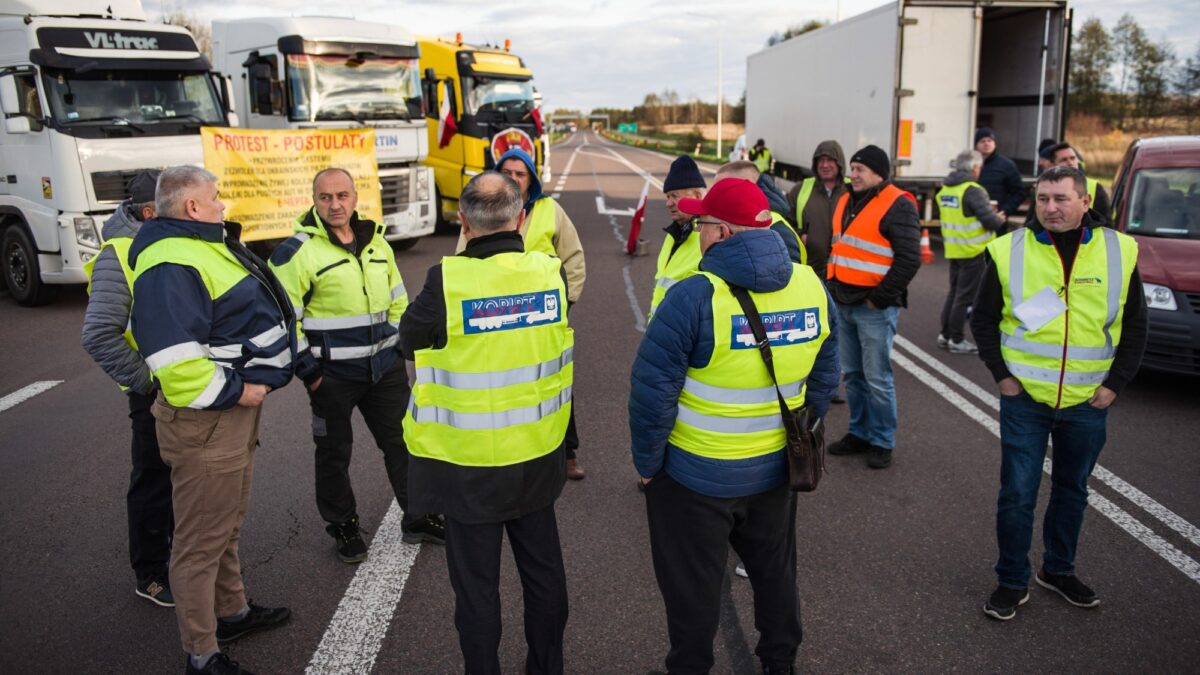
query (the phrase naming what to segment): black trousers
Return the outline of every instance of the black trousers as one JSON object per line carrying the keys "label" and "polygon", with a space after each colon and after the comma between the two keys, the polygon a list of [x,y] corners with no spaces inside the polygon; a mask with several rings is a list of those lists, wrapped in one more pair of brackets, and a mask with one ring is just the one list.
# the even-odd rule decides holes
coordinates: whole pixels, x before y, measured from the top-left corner
{"label": "black trousers", "polygon": [[507,533],[523,588],[524,626],[527,649],[525,673],[540,675],[561,675],[563,671],[563,637],[568,616],[567,586],[553,504],[521,517],[501,523],[468,524],[446,517],[446,554],[450,580],[456,596],[455,622],[467,674],[472,675],[498,675],[502,672],[497,654],[501,636],[501,606],[499,594],[501,545],[503,533]]}
{"label": "black trousers", "polygon": [[354,442],[351,418],[355,407],[360,411],[377,445],[383,452],[386,471],[398,504],[404,511],[403,525],[412,523],[426,514],[409,514],[408,509],[408,453],[403,437],[402,421],[407,407],[410,390],[403,360],[399,362],[376,383],[352,381],[325,376],[316,392],[309,391],[315,445],[315,482],[317,505],[321,517],[328,523],[343,523],[357,516],[356,502],[349,475]]}
{"label": "black trousers", "polygon": [[968,308],[974,301],[985,270],[985,257],[981,254],[973,258],[950,260],[949,275],[949,290],[945,299],[941,315],[941,334],[951,341],[961,342],[965,337],[965,326]]}
{"label": "black trousers", "polygon": [[126,499],[128,524],[130,563],[139,582],[157,578],[166,578],[174,525],[170,469],[161,458],[156,432],[156,421],[149,411],[155,396],[147,396],[129,390],[127,394],[131,424],[131,466],[130,481]]}
{"label": "black trousers", "polygon": [[576,425],[575,410],[575,396],[573,391],[572,396],[572,404],[569,416],[569,419],[564,441],[565,450],[567,459],[576,459],[576,451],[579,447],[579,439]]}
{"label": "black trousers", "polygon": [[662,471],[645,489],[653,563],[666,608],[670,646],[665,665],[672,675],[708,674],[713,665],[713,643],[719,622],[722,583],[727,571],[728,548],[731,544],[745,566],[753,589],[755,626],[761,636],[754,651],[764,665],[784,669],[794,663],[802,636],[796,580],[795,495],[784,485],[767,492],[740,498],[714,498],[691,491]]}

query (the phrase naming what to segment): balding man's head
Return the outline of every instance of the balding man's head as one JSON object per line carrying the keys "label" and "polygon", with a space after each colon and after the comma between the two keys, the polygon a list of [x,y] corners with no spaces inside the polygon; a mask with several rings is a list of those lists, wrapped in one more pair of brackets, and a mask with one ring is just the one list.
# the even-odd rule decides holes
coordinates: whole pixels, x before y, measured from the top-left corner
{"label": "balding man's head", "polygon": [[464,188],[459,200],[459,217],[463,227],[463,233],[468,239],[478,236],[509,230],[518,230],[523,220],[523,203],[520,186],[512,179],[494,170],[474,176]]}
{"label": "balding man's head", "polygon": [[740,160],[725,164],[718,169],[714,179],[714,183],[724,178],[737,178],[750,181],[752,183],[756,183],[761,173],[754,163],[746,160]]}

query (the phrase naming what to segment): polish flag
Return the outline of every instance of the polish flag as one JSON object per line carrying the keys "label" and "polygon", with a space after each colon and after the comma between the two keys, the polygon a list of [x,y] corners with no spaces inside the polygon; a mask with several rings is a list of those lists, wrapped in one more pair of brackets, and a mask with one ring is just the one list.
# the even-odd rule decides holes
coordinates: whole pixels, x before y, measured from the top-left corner
{"label": "polish flag", "polygon": [[626,246],[626,251],[628,255],[634,255],[636,250],[641,228],[644,218],[650,181],[646,181],[638,201],[638,204],[632,216],[630,231]]}
{"label": "polish flag", "polygon": [[438,130],[439,148],[444,148],[449,144],[451,139],[457,132],[457,126],[451,114],[450,96],[453,94],[448,88],[445,82],[442,82],[440,86],[440,98]]}
{"label": "polish flag", "polygon": [[544,135],[544,127],[542,118],[540,108],[533,108],[530,113],[538,136]]}

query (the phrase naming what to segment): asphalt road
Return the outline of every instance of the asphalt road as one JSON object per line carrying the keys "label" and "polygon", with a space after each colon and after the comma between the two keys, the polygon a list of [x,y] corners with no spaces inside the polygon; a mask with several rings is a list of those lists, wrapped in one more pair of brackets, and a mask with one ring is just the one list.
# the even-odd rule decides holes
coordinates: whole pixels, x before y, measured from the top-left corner
{"label": "asphalt road", "polygon": [[[994,585],[994,510],[999,461],[994,386],[979,360],[936,350],[938,315],[946,287],[946,264],[940,260],[918,273],[900,322],[895,373],[901,422],[893,467],[871,472],[859,458],[829,457],[829,473],[817,492],[800,496],[798,524],[800,585],[805,633],[799,665],[811,672],[1196,672],[1200,650],[1200,410],[1193,380],[1143,373],[1115,404],[1078,555],[1079,573],[1103,598],[1100,608],[1081,611],[1037,586],[1014,622],[995,623],[979,611]],[[176,672],[183,667],[174,614],[135,597],[127,557],[124,504],[129,462],[127,409],[120,393],[78,346],[86,295],[72,288],[53,306],[27,310],[0,295],[0,398],[38,382],[62,382],[0,412],[0,534],[8,551],[0,563],[0,673]],[[671,158],[579,133],[553,149],[555,190],[579,229],[587,254],[588,284],[570,319],[576,331],[576,389],[585,481],[568,484],[557,506],[572,609],[566,637],[566,666],[569,673],[643,673],[660,667],[667,648],[664,612],[651,566],[643,498],[635,488],[626,417],[629,371],[650,297],[664,211],[660,186],[651,184],[648,217],[649,256],[630,259],[621,252],[628,216],[604,214],[631,210],[646,178],[661,182]],[[248,593],[258,604],[291,606],[294,616],[289,626],[232,644],[230,654],[258,673],[371,672],[448,674],[462,672],[443,548],[397,544],[382,460],[358,419],[358,454],[352,468],[362,522],[374,538],[372,562],[356,568],[338,561],[315,508],[308,407],[301,387],[294,383],[267,399],[251,506],[241,540]],[[749,583],[731,575],[714,673],[753,673],[755,633]],[[521,672],[524,656],[519,581],[506,554],[502,585],[505,631],[501,656],[505,672]],[[454,237],[436,236],[397,256],[411,294],[419,290],[427,268],[454,247]],[[836,405],[827,421],[831,439],[844,433],[848,411]]]}

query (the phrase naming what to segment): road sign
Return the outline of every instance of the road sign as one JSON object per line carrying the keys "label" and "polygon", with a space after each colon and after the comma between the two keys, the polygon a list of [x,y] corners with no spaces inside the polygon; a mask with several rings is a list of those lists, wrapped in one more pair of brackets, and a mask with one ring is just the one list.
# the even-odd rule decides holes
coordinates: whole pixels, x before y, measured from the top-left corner
{"label": "road sign", "polygon": [[618,131],[625,133],[638,133],[638,124],[634,123],[618,123]]}

